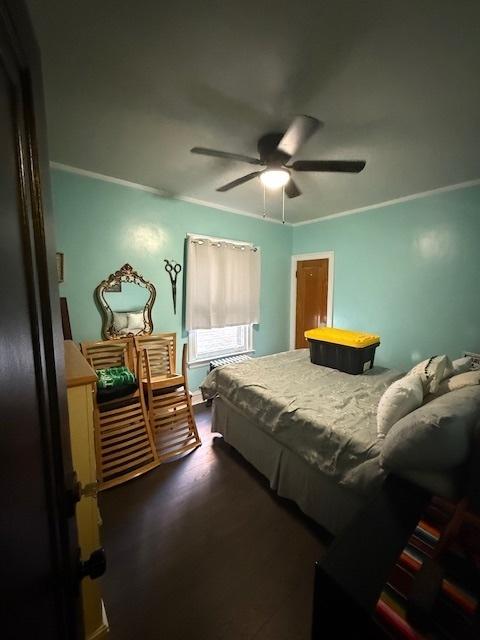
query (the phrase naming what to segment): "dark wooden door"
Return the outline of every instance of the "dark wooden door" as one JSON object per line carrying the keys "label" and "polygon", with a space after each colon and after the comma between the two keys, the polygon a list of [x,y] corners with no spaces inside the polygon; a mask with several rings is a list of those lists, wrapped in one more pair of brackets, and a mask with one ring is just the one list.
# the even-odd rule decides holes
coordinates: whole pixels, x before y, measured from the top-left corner
{"label": "dark wooden door", "polygon": [[63,376],[63,348],[55,270],[55,255],[48,212],[48,166],[43,137],[43,119],[39,56],[23,3],[15,0],[0,0],[0,250],[2,269],[0,284],[0,465],[1,634],[2,638],[47,638],[53,640],[79,638],[82,632],[78,590],[77,547],[73,500],[69,499],[73,485],[66,407],[66,391]]}
{"label": "dark wooden door", "polygon": [[325,325],[327,321],[328,295],[328,273],[329,263],[328,259],[315,259],[313,260],[297,261],[297,269],[296,310],[295,349],[308,347],[308,343],[304,336],[305,331],[314,328]]}

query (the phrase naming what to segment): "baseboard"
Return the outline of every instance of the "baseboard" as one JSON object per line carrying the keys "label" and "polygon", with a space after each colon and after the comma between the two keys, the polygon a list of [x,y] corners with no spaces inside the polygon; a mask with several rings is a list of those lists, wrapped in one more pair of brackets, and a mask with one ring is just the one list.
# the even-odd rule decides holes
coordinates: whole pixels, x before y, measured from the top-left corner
{"label": "baseboard", "polygon": [[202,404],[204,404],[205,401],[204,401],[200,390],[199,389],[193,392],[192,393],[192,405],[194,406]]}
{"label": "baseboard", "polygon": [[100,627],[99,627],[92,633],[86,637],[86,640],[103,640],[109,637],[109,626],[105,608],[103,600],[102,601],[102,623]]}
{"label": "baseboard", "polygon": [[102,623],[103,624],[85,639],[88,640],[103,640],[109,637],[109,627]]}

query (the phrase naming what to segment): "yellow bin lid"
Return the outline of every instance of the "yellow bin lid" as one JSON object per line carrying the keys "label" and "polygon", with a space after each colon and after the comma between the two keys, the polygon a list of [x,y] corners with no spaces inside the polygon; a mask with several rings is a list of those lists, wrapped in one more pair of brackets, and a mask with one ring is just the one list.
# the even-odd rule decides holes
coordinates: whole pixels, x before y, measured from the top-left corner
{"label": "yellow bin lid", "polygon": [[380,342],[380,337],[377,335],[329,327],[322,327],[320,328],[312,329],[305,332],[305,336],[307,339],[323,341],[356,348],[362,348],[376,344]]}

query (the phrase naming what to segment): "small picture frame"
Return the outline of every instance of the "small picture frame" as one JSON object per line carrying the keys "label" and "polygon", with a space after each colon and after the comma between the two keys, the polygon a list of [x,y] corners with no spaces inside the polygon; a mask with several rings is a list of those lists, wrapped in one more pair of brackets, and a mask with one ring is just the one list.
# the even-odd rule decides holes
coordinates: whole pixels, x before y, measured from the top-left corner
{"label": "small picture frame", "polygon": [[122,290],[121,281],[118,281],[111,285],[112,286],[106,287],[104,288],[105,293],[121,292]]}
{"label": "small picture frame", "polygon": [[60,252],[56,252],[56,263],[57,273],[58,283],[63,283],[64,281],[64,254]]}

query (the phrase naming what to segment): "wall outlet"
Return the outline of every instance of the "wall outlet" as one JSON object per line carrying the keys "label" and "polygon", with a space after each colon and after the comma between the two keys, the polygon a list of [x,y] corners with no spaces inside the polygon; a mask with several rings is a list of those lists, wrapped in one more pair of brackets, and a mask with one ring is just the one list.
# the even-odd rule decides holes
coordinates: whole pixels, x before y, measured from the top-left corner
{"label": "wall outlet", "polygon": [[471,352],[465,351],[464,353],[464,357],[471,357],[472,359],[472,369],[480,369],[480,354],[478,353]]}

